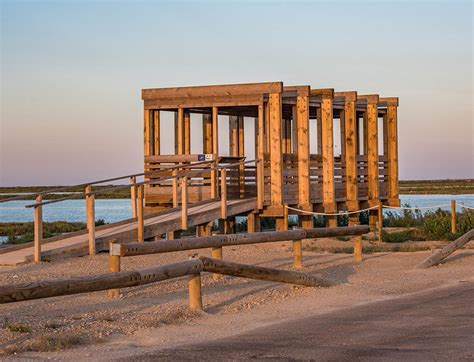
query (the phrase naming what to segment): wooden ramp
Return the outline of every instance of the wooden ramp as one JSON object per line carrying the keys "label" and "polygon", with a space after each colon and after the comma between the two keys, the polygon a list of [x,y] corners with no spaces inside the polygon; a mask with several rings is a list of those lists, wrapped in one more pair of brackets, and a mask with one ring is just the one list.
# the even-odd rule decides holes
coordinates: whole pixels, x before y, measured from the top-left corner
{"label": "wooden ramp", "polygon": [[[42,251],[42,257],[48,259],[61,255],[80,256],[88,254],[88,235],[86,230],[57,237],[43,240]],[[118,243],[137,241],[137,219],[130,219],[121,222],[110,224],[96,228],[96,246],[98,252],[108,250],[108,241],[114,240]],[[175,208],[150,215],[144,219],[144,235],[146,239],[161,235],[167,232],[181,230],[181,208]],[[194,226],[217,220],[221,215],[221,201],[213,201],[188,206],[188,226]],[[0,266],[15,266],[33,261],[34,249],[32,244],[11,247],[0,251]],[[227,215],[232,216],[244,213],[256,209],[257,202],[255,198],[227,200]]]}

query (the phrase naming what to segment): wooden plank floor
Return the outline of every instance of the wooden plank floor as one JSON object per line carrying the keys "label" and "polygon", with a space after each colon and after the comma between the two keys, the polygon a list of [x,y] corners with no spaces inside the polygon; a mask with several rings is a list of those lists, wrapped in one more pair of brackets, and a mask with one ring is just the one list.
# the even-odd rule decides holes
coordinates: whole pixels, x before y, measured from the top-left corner
{"label": "wooden plank floor", "polygon": [[[42,246],[42,254],[43,258],[55,258],[74,255],[79,256],[87,254],[88,246],[88,237],[87,233],[79,235],[76,234],[70,237],[66,236],[60,240],[49,242],[45,238],[45,242]],[[96,237],[97,251],[101,251],[108,250],[108,242],[113,239],[120,243],[135,241],[137,240],[137,221],[131,221],[126,223],[109,224],[107,228],[96,230]],[[145,229],[145,239],[150,238],[167,232],[180,230],[181,220],[181,211],[174,209],[167,212],[163,212],[156,216],[144,219]],[[217,201],[188,207],[188,225],[193,226],[212,221],[219,218],[220,212],[220,202]],[[32,246],[0,254],[0,266],[15,266],[33,261],[33,256],[34,248]],[[248,199],[228,200],[228,216],[238,215],[252,210],[256,208],[256,198]]]}

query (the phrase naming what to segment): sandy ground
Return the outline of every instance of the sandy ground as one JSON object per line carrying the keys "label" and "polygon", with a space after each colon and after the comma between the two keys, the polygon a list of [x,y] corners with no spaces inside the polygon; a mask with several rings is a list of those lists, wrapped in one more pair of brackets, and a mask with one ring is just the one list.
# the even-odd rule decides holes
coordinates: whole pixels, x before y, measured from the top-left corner
{"label": "sandy ground", "polygon": [[[365,256],[362,263],[355,265],[351,255],[304,251],[304,271],[336,279],[340,284],[330,288],[308,288],[228,277],[215,282],[210,275],[203,276],[203,298],[205,313],[195,314],[187,310],[186,278],[123,290],[119,299],[109,299],[101,292],[1,305],[0,348],[4,358],[13,359],[51,358],[56,359],[97,360],[126,358],[189,344],[198,343],[229,337],[259,328],[304,317],[321,315],[377,301],[381,301],[474,280],[474,249],[465,249],[457,252],[439,266],[426,270],[415,269],[414,266],[429,255],[430,251],[410,253],[376,253]],[[0,284],[15,283],[72,275],[101,273],[107,271],[107,255],[103,254],[94,257],[72,258],[52,263],[0,269]],[[277,243],[224,248],[224,258],[232,261],[287,269],[291,269],[292,260],[290,243]],[[123,258],[122,269],[126,270],[184,260],[189,256],[187,252]],[[209,250],[200,250],[201,255],[209,255]]]}

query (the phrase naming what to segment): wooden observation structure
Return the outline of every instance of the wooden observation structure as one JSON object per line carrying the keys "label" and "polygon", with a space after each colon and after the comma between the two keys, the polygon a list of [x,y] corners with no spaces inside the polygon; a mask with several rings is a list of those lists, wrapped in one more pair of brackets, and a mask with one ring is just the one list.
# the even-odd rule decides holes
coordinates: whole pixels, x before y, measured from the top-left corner
{"label": "wooden observation structure", "polygon": [[[259,217],[275,217],[278,230],[287,229],[287,214],[299,214],[300,226],[312,228],[312,212],[333,214],[343,210],[354,211],[383,204],[399,206],[398,175],[397,118],[398,98],[383,98],[376,94],[360,95],[355,91],[337,92],[332,89],[313,89],[309,86],[284,86],[282,82],[262,83],[146,89],[142,90],[144,105],[144,162],[147,184],[145,188],[145,214],[179,206],[180,187],[173,180],[153,184],[154,177],[162,177],[166,167],[181,165],[193,168],[204,167],[199,162],[208,161],[214,167],[196,177],[187,179],[186,203],[197,203],[223,196],[219,189],[225,188],[227,199],[255,199],[255,209],[245,213],[249,218],[249,229],[259,230]],[[162,155],[161,148],[163,138],[173,136],[163,134],[164,111],[173,113],[167,120],[174,121],[174,154]],[[191,154],[191,138],[202,145],[202,152]],[[202,135],[191,131],[199,119],[203,139],[192,138]],[[327,226],[336,226],[336,216],[327,215]],[[224,140],[220,127],[228,129],[228,140]],[[358,223],[358,215],[349,217],[351,225]],[[370,219],[375,222],[377,209]]]}

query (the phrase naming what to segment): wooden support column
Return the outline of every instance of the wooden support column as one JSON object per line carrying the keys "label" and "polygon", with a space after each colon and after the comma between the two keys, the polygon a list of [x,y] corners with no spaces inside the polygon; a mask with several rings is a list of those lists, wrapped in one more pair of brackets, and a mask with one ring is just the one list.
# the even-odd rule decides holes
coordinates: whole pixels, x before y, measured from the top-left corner
{"label": "wooden support column", "polygon": [[182,108],[178,108],[178,114],[176,132],[177,130],[177,147],[178,155],[183,155],[184,153],[184,109]]}
{"label": "wooden support column", "polygon": [[181,229],[183,230],[187,230],[188,228],[188,201],[187,180],[187,176],[185,176],[181,178]]}
{"label": "wooden support column", "polygon": [[151,146],[151,142],[152,132],[151,134],[152,128],[151,124],[150,115],[151,111],[146,109],[144,111],[144,156],[148,156],[152,154]]}
{"label": "wooden support column", "polygon": [[212,127],[212,115],[206,114],[204,114],[202,124],[203,122],[203,153],[208,154],[213,153],[213,145],[212,140],[213,136]]}
{"label": "wooden support column", "polygon": [[88,185],[85,189],[86,197],[86,222],[88,233],[88,237],[89,255],[96,255],[95,230],[95,199],[94,195],[86,195],[92,192],[92,186]]}
{"label": "wooden support column", "polygon": [[258,132],[256,132],[256,136],[257,152],[256,154],[258,159],[260,160],[257,164],[257,205],[259,209],[263,209],[264,197],[264,149],[265,145],[264,124],[264,116],[263,112],[264,108],[262,103],[258,107],[258,122],[257,126]]}
{"label": "wooden support column", "polygon": [[[344,120],[343,124],[344,130],[344,137],[341,144],[344,144],[344,150],[343,155],[345,166],[345,173],[346,199],[347,209],[350,211],[355,211],[359,209],[358,194],[357,163],[358,150],[357,149],[357,139],[356,110],[355,103],[357,99],[357,92],[339,92],[334,94],[337,96],[344,96],[344,109],[341,113]],[[358,214],[351,214],[349,217],[349,224],[354,225],[358,224]]]}
{"label": "wooden support column", "polygon": [[194,274],[189,276],[188,282],[189,296],[189,300],[190,310],[196,312],[202,311],[202,303],[201,280],[201,274]]}
{"label": "wooden support column", "polygon": [[160,147],[160,111],[158,110],[154,110],[154,115],[153,134],[154,132],[153,140],[154,150],[153,154],[155,155],[159,155],[161,154]]}
{"label": "wooden support column", "polygon": [[183,133],[184,141],[184,154],[189,155],[191,152],[191,137],[190,112],[185,110],[184,115],[184,123],[183,125],[184,129]]}
{"label": "wooden support column", "polygon": [[[366,142],[367,153],[368,195],[369,206],[378,206],[379,200],[379,172],[378,137],[378,103],[379,99],[378,95],[369,95],[367,96],[362,96],[362,99],[366,99],[367,103],[366,110],[366,132],[367,137]],[[372,227],[376,226],[378,214],[376,210],[370,210],[369,223]]]}
{"label": "wooden support column", "polygon": [[277,230],[286,230],[287,220],[284,220],[283,194],[282,163],[282,145],[281,140],[282,134],[281,130],[282,120],[282,110],[281,93],[269,94],[269,119],[270,125],[269,129],[270,137],[270,174],[271,184],[270,188],[271,194],[271,205],[276,208],[281,210],[281,216],[276,218],[276,224]]}
{"label": "wooden support column", "polygon": [[261,223],[259,214],[255,212],[251,212],[247,214],[247,231],[248,233],[259,232],[261,231]]}
{"label": "wooden support column", "polygon": [[389,197],[388,203],[392,206],[399,206],[400,204],[399,196],[398,161],[398,139],[397,122],[398,124],[397,116],[398,98],[384,98],[388,101],[387,108],[387,145],[388,167]]}
{"label": "wooden support column", "polygon": [[[43,226],[42,209],[42,205],[34,206],[34,263],[41,263],[41,246],[43,238]],[[34,203],[38,204],[42,203],[42,195],[37,195]]]}
{"label": "wooden support column", "polygon": [[238,125],[239,121],[237,116],[229,116],[229,155],[232,157],[237,157],[238,155],[238,142],[239,144],[238,135]]}
{"label": "wooden support column", "polygon": [[[337,210],[335,198],[334,167],[334,152],[333,129],[333,118],[332,101],[334,93],[332,89],[326,89],[321,91],[321,135],[322,157],[323,179],[323,208],[326,213],[335,213]],[[332,227],[337,226],[337,220],[335,216],[326,216],[327,226]]]}
{"label": "wooden support column", "polygon": [[218,108],[213,106],[212,111],[212,145],[213,143],[212,151],[216,156],[218,161],[219,153],[218,132]]}
{"label": "wooden support column", "polygon": [[[309,133],[309,88],[308,86],[306,90],[298,91],[294,116],[295,118],[295,128],[297,129],[296,146],[298,165],[298,208],[309,211],[313,211],[310,196],[310,185],[309,160],[310,156]],[[313,228],[313,216],[308,214],[309,215],[300,215],[298,218],[300,226],[304,228]]]}
{"label": "wooden support column", "polygon": [[[243,116],[239,116],[237,125],[238,127],[237,131],[238,145],[238,156],[240,157],[244,157],[245,155],[244,144],[244,118]],[[245,196],[245,180],[244,176],[245,166],[242,160],[242,162],[239,166],[239,190],[240,198],[246,197]]]}

